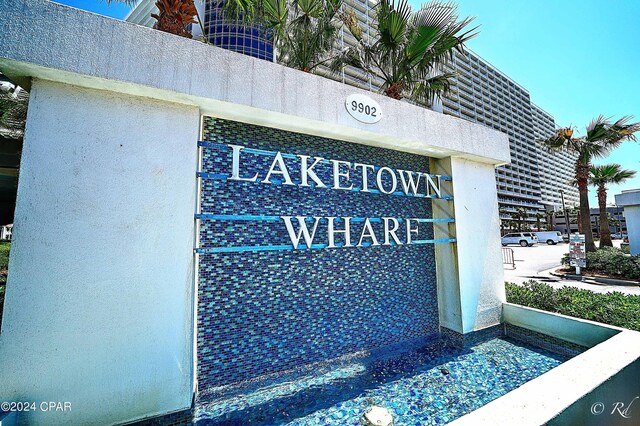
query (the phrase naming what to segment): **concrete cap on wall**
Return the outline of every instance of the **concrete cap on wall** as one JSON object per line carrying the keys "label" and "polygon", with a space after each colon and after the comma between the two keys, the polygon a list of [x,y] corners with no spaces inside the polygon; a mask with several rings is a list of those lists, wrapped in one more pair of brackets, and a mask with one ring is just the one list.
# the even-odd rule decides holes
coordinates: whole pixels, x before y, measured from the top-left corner
{"label": "concrete cap on wall", "polygon": [[640,189],[633,189],[631,190],[625,190],[621,193],[615,195],[616,206],[623,206],[640,205]]}

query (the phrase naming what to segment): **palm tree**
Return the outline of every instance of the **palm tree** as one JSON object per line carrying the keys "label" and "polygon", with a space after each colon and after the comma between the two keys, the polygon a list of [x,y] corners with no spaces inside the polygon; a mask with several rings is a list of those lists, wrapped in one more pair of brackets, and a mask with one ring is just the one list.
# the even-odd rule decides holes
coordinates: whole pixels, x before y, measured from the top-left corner
{"label": "palm tree", "polygon": [[510,215],[512,219],[517,226],[517,231],[522,231],[523,229],[523,221],[527,219],[528,218],[528,214],[525,208],[523,207],[518,207],[515,212]]}
{"label": "palm tree", "polygon": [[579,207],[572,207],[568,209],[568,213],[570,218],[570,224],[575,224],[577,225],[578,233],[582,234],[583,232],[583,224],[581,220],[581,212]]}
{"label": "palm tree", "polygon": [[542,231],[541,230],[541,219],[545,218],[545,214],[541,212],[536,212],[534,216],[536,220],[536,227],[538,232]]}
{"label": "palm tree", "polygon": [[474,18],[468,18],[458,21],[456,6],[449,2],[433,1],[424,5],[414,14],[407,0],[380,0],[375,9],[375,32],[370,43],[357,24],[357,20],[342,19],[357,41],[356,48],[347,49],[339,59],[332,64],[333,70],[339,70],[343,64],[353,65],[384,81],[381,90],[384,94],[395,99],[409,98],[417,102],[428,104],[449,90],[450,79],[457,74],[450,72],[442,72],[442,66],[452,59],[455,50],[463,53],[464,43],[478,34],[475,27],[466,31],[465,28]]}
{"label": "palm tree", "polygon": [[621,223],[620,222],[614,215],[608,212],[607,213],[607,219],[609,223],[609,225],[614,227],[616,232],[619,232]]}
{"label": "palm tree", "polygon": [[526,221],[529,216],[527,210],[523,207],[518,207],[516,210],[518,217],[519,215],[520,228],[525,231]]}
{"label": "palm tree", "polygon": [[634,170],[622,169],[620,165],[616,164],[605,164],[607,165],[592,166],[590,169],[589,183],[597,188],[597,194],[599,207],[600,237],[600,248],[613,246],[609,226],[609,221],[606,209],[607,185],[614,183],[615,184],[621,183],[637,174]]}
{"label": "palm tree", "polygon": [[28,93],[23,89],[18,86],[14,86],[11,90],[4,90],[0,89],[0,131],[4,136],[12,138],[20,138],[23,136],[27,114],[27,110],[29,97]]}
{"label": "palm tree", "polygon": [[548,211],[545,213],[546,219],[546,226],[548,231],[553,231],[555,227],[555,212],[553,211]]}
{"label": "palm tree", "polygon": [[[157,20],[153,28],[162,31],[188,38],[192,38],[192,34],[189,26],[198,22],[202,25],[196,8],[193,0],[159,0],[154,4],[158,9],[159,13],[150,15]],[[107,5],[113,2],[121,3],[132,6],[136,4],[137,0],[106,0]],[[198,20],[195,20],[196,16],[198,16]]]}
{"label": "palm tree", "polygon": [[[583,234],[583,224],[581,218],[580,206],[577,207],[573,207],[569,209],[570,224],[571,225],[576,224],[577,226],[577,231],[579,234]],[[570,230],[571,230],[571,226],[570,226]]]}
{"label": "palm tree", "polygon": [[626,116],[613,123],[601,115],[592,121],[587,127],[585,136],[579,137],[573,137],[574,131],[572,127],[561,128],[553,136],[541,142],[551,150],[566,150],[577,154],[575,166],[575,177],[579,192],[582,231],[585,235],[585,247],[587,251],[592,252],[596,250],[591,229],[588,198],[589,173],[592,159],[598,157],[606,156],[610,150],[627,140],[636,140],[634,133],[640,130],[640,123],[629,123],[632,117]]}
{"label": "palm tree", "polygon": [[506,222],[506,220],[504,220],[500,217],[507,214],[507,209],[503,206],[499,206],[499,216],[501,232],[501,236],[504,235],[504,230]]}
{"label": "palm tree", "polygon": [[311,72],[320,65],[327,64],[336,58],[340,53],[336,44],[339,31],[343,20],[350,16],[347,12],[339,13],[343,6],[343,0],[296,0],[287,2],[287,0],[226,0],[224,4],[225,16],[230,20],[239,20],[246,25],[253,24],[264,25],[270,33],[279,54],[279,62],[289,67],[301,70],[305,72]]}

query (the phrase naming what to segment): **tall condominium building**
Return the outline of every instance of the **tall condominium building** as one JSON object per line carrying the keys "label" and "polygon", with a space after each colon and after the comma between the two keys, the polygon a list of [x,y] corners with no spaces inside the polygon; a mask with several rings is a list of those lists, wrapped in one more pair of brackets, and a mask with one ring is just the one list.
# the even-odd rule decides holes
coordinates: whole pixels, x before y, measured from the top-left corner
{"label": "tall condominium building", "polygon": [[[536,142],[537,150],[538,163],[540,171],[541,195],[541,202],[547,210],[557,210],[562,207],[561,191],[564,192],[565,203],[569,206],[573,207],[579,205],[579,197],[577,189],[572,183],[575,167],[576,155],[565,151],[550,153],[540,142]],[[552,116],[534,104],[532,104],[533,124],[534,134],[536,141],[547,138],[554,133],[556,129],[554,119]]]}
{"label": "tall condominium building", "polygon": [[[451,86],[451,90],[434,109],[496,129],[509,135],[512,163],[496,169],[497,188],[502,220],[509,220],[518,207],[524,207],[529,214],[530,222],[534,222],[536,212],[561,208],[560,189],[564,190],[567,206],[575,206],[578,198],[577,189],[570,185],[573,174],[574,157],[567,153],[553,154],[546,151],[537,140],[549,136],[555,129],[554,118],[531,102],[528,91],[473,52],[469,51],[465,54],[455,53],[453,61],[447,68],[459,74]],[[195,1],[196,5],[204,19],[204,27],[210,42],[225,48],[265,59],[271,60],[272,56],[264,53],[264,38],[254,31],[241,31],[235,26],[226,25],[218,19],[219,15],[216,11],[220,4],[220,0]],[[359,88],[377,91],[383,82],[353,67],[347,67],[339,74],[332,73],[326,68],[317,69],[317,73]],[[373,30],[375,1],[367,0],[345,0],[345,5],[354,12],[363,30],[364,38],[372,37]],[[153,25],[148,15],[153,11],[153,0],[140,0],[126,20],[149,26]],[[354,46],[356,41],[344,28],[340,33],[339,45],[343,48]]]}
{"label": "tall condominium building", "polygon": [[[135,23],[144,26],[148,27],[152,27],[155,22],[155,19],[151,17],[151,13],[157,14],[158,10],[153,0],[142,0],[137,2],[125,19],[127,21]],[[196,5],[200,14],[203,7],[201,5]]]}
{"label": "tall condominium building", "polygon": [[451,86],[451,90],[442,100],[444,113],[479,123],[503,132],[509,136],[511,155],[511,164],[496,168],[498,197],[501,208],[501,218],[506,219],[520,207],[524,207],[532,216],[540,209],[541,193],[540,177],[534,141],[534,133],[529,92],[471,51],[464,55],[456,53],[447,71],[455,71],[459,74]]}
{"label": "tall condominium building", "polygon": [[529,221],[534,222],[536,213],[546,209],[551,210],[561,208],[559,189],[565,190],[565,199],[568,205],[575,206],[577,199],[577,189],[569,185],[572,175],[574,157],[567,153],[548,153],[537,140],[550,136],[555,130],[554,118],[532,103],[528,91],[473,52],[467,50],[466,54],[455,53],[453,61],[448,67],[448,71],[456,71],[458,75],[451,86],[451,90],[442,100],[444,113],[482,124],[505,133],[509,136],[511,152],[511,164],[496,168],[496,176],[499,202],[502,220],[509,220],[518,207],[524,207],[529,214]]}

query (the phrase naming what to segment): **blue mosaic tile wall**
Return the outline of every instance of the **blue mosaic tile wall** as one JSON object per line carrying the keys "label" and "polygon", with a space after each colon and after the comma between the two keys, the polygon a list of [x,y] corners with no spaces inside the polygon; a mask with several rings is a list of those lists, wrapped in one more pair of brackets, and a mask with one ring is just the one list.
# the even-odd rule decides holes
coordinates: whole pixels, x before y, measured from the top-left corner
{"label": "blue mosaic tile wall", "polygon": [[[438,318],[434,250],[433,244],[323,249],[200,254],[199,261],[198,320],[198,380],[200,390],[243,381],[263,375],[283,371],[365,349],[373,349],[438,333]],[[215,177],[201,179],[200,213],[222,215],[305,216],[431,218],[431,199],[252,182],[238,182]],[[429,171],[427,157],[207,117],[205,121],[205,140],[221,144],[234,144],[262,150],[357,162],[413,171]],[[283,222],[200,219],[200,247],[217,247],[291,244]],[[231,173],[231,149],[212,146],[202,148],[202,171],[213,176]],[[260,170],[263,179],[274,156],[242,153],[242,177]],[[421,223],[419,239],[433,239],[433,225]],[[284,157],[292,178],[300,173],[295,161]],[[329,185],[328,168],[317,167],[315,172]],[[353,223],[355,244],[361,228]],[[326,238],[326,230],[319,226],[319,239]],[[373,224],[375,232],[380,232],[380,222]]]}

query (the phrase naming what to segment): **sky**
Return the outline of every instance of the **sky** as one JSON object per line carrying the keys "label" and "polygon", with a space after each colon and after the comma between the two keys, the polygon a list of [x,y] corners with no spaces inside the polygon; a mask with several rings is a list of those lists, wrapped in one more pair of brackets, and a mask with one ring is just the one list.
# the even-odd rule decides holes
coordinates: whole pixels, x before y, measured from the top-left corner
{"label": "sky", "polygon": [[[585,128],[591,120],[601,114],[614,120],[626,115],[635,116],[634,121],[640,121],[640,26],[636,23],[640,15],[640,0],[457,0],[460,17],[475,16],[474,25],[480,25],[480,34],[466,44],[469,48],[528,90],[532,102],[555,117],[557,127],[574,126],[579,134],[585,134]],[[638,171],[638,176],[621,185],[611,185],[608,192],[608,203],[613,203],[615,194],[622,190],[640,188],[640,142],[627,142],[603,159],[596,159],[595,164],[616,163],[627,169]],[[97,0],[59,0],[57,2],[122,19],[130,8],[116,2],[109,5]],[[597,206],[595,190],[591,189],[590,206]],[[415,10],[423,2],[409,0]]]}

